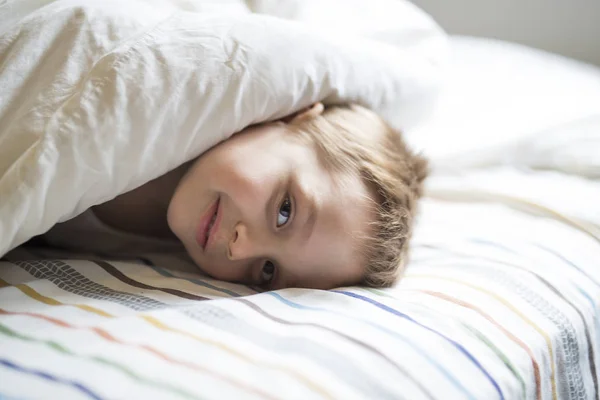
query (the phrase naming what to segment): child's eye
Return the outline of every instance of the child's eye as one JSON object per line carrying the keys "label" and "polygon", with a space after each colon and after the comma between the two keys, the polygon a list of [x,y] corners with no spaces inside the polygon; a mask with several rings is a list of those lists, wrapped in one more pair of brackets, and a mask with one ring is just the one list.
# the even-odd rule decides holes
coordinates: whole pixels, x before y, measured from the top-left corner
{"label": "child's eye", "polygon": [[275,274],[276,267],[275,266],[272,262],[267,260],[263,265],[261,272],[261,285],[265,285],[269,284],[272,280]]}
{"label": "child's eye", "polygon": [[278,228],[286,224],[289,220],[291,216],[292,212],[292,204],[289,198],[289,196],[286,196],[279,208],[278,214],[277,217],[277,226]]}

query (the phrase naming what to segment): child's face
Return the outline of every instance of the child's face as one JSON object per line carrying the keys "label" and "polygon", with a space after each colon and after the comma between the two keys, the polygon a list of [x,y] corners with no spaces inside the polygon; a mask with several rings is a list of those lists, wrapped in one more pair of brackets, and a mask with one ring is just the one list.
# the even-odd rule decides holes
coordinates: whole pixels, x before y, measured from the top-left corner
{"label": "child's face", "polygon": [[[359,250],[362,243],[361,237],[369,236],[368,224],[374,217],[367,189],[358,176],[342,176],[328,172],[321,164],[313,147],[291,137],[282,125],[274,124],[250,128],[215,147],[200,157],[180,182],[169,205],[168,222],[171,229],[183,243],[191,257],[207,273],[219,279],[263,286],[271,289],[289,287],[329,288],[358,283],[363,275],[365,261]],[[210,222],[213,215],[217,215],[212,228]]]}

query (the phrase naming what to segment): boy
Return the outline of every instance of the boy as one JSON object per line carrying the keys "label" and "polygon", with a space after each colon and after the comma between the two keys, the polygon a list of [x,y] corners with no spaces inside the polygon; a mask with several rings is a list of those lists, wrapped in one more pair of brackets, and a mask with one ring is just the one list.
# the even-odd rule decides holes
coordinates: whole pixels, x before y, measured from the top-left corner
{"label": "boy", "polygon": [[427,161],[409,150],[399,134],[374,113],[357,105],[325,107],[319,103],[281,121],[250,127],[209,150],[196,159],[134,190],[93,208],[70,221],[57,225],[44,236],[50,244],[87,251],[122,252],[169,250],[183,246],[191,258],[207,273],[215,278],[273,289],[296,287],[326,289],[346,285],[361,284],[377,287],[391,286],[403,272],[417,203],[427,171]]}

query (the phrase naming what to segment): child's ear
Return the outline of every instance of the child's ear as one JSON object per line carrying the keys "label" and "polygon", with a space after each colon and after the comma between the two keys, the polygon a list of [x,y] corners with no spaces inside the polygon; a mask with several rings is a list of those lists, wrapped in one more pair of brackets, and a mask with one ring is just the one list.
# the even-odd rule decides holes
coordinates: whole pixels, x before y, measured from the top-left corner
{"label": "child's ear", "polygon": [[282,118],[282,121],[289,124],[296,124],[313,118],[322,114],[324,110],[324,105],[320,102],[318,102],[297,112],[286,117]]}

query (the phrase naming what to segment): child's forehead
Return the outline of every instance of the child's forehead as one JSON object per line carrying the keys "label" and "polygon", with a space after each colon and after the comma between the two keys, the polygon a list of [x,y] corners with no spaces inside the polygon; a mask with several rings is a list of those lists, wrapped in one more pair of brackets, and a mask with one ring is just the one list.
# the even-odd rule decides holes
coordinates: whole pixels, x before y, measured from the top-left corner
{"label": "child's forehead", "polygon": [[344,228],[344,232],[355,237],[354,247],[366,237],[370,237],[372,233],[370,228],[377,219],[377,205],[373,191],[364,181],[360,175],[352,171],[336,172],[324,171],[317,176],[318,182],[311,180],[303,180],[301,171],[296,171],[294,178],[305,197],[318,208],[326,209],[330,218],[335,218]]}
{"label": "child's forehead", "polygon": [[[292,171],[292,180],[305,188],[307,192],[318,191],[322,195],[327,194],[336,198],[347,204],[365,203],[365,205],[371,205],[375,199],[374,192],[357,169],[349,166],[347,168],[341,167],[333,168],[320,162],[317,157],[311,159],[311,157],[307,157],[296,161]],[[310,150],[314,155],[317,150],[312,146],[307,144],[312,149]],[[324,186],[328,189],[324,191]],[[316,166],[314,160],[317,160]]]}

